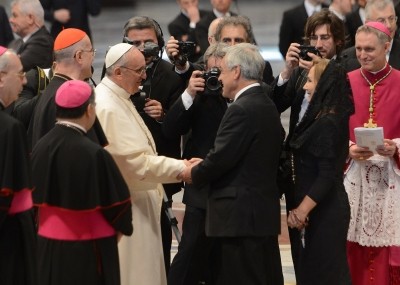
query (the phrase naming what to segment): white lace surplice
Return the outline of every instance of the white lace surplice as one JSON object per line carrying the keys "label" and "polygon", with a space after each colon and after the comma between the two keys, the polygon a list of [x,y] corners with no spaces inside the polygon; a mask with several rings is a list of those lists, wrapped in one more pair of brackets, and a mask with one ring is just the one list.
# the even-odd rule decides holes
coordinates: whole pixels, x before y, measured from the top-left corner
{"label": "white lace surplice", "polygon": [[351,218],[347,238],[349,241],[356,242],[363,246],[400,246],[400,172],[393,158],[387,158],[376,155],[365,161],[352,161],[344,178],[344,185],[348,194],[351,210]]}

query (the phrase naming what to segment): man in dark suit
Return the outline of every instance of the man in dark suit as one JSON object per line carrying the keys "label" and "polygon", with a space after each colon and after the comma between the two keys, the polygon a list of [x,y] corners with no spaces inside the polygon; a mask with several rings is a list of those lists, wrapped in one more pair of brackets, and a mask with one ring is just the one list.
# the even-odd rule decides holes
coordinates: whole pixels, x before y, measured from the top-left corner
{"label": "man in dark suit", "polygon": [[14,38],[12,31],[7,14],[4,7],[0,5],[0,31],[2,31],[0,34],[0,45],[3,46],[8,46],[8,45]]}
{"label": "man in dark suit", "polygon": [[200,46],[200,54],[204,54],[209,45],[208,36],[209,27],[211,23],[214,19],[229,16],[234,16],[238,15],[230,11],[230,7],[233,0],[210,0],[213,9],[212,13],[209,13],[200,19],[196,26],[195,32],[197,44]]}
{"label": "man in dark suit", "polygon": [[347,34],[346,43],[346,47],[350,47],[354,46],[355,42],[355,35],[358,28],[359,27],[364,24],[365,20],[365,10],[366,0],[358,0],[357,3],[357,8],[347,15],[346,18],[345,22]]}
{"label": "man in dark suit", "polygon": [[[400,69],[400,39],[396,35],[397,26],[396,21],[396,15],[394,6],[392,0],[368,0],[365,9],[366,22],[371,21],[375,21],[383,23],[389,30],[392,38],[390,51],[387,56],[388,62],[393,68]],[[342,61],[344,66],[347,71],[351,71],[360,68],[360,64],[356,56],[356,50],[354,46],[343,51],[342,56]]]}
{"label": "man in dark suit", "polygon": [[[212,12],[204,10],[199,10],[198,5],[198,0],[177,0],[177,3],[182,11],[168,24],[168,28],[169,34],[179,41],[190,41],[196,43],[196,39],[195,30],[197,25],[200,20],[207,15],[212,14]],[[200,56],[200,48],[201,47],[197,46],[194,54],[189,57],[189,60],[195,62]]]}
{"label": "man in dark suit", "polygon": [[17,0],[12,2],[10,22],[13,32],[17,34],[20,38],[13,41],[9,44],[9,48],[13,49],[19,55],[25,71],[27,71],[38,66],[42,68],[51,68],[53,61],[53,39],[44,26],[44,12],[40,2],[33,0]]}
{"label": "man in dark suit", "polygon": [[280,231],[280,212],[279,193],[276,183],[276,178],[281,140],[281,132],[279,116],[275,106],[261,87],[259,83],[265,63],[256,46],[245,42],[228,48],[225,56],[221,62],[221,73],[219,77],[223,85],[223,96],[234,101],[227,110],[221,122],[214,145],[204,160],[194,167],[196,159],[192,159],[193,165],[184,170],[182,177],[188,183],[192,182],[196,186],[209,185],[209,195],[207,203],[206,234],[215,239],[211,269],[213,284],[266,284],[283,285],[283,278],[278,241],[278,235]]}
{"label": "man in dark suit", "polygon": [[92,37],[89,22],[89,15],[96,16],[100,14],[101,10],[101,0],[67,0],[69,1],[61,0],[40,0],[45,12],[45,20],[51,23],[50,32],[54,39],[63,29],[68,28],[77,28],[83,30],[91,39]]}
{"label": "man in dark suit", "polygon": [[[206,82],[201,71],[197,70],[193,72],[186,90],[170,109],[164,120],[163,131],[167,137],[173,137],[177,135],[187,135],[187,140],[184,146],[182,158],[190,159],[194,157],[204,158],[212,147],[214,142],[219,125],[228,105],[226,99],[222,97],[222,89],[215,84],[206,86]],[[206,238],[205,231],[206,203],[208,194],[208,187],[197,187],[192,184],[186,184],[183,198],[183,202],[186,206],[182,229],[182,239],[179,245],[177,253],[172,262],[168,277],[168,284],[181,285],[197,285],[203,282],[210,284],[208,273],[212,238]],[[210,76],[208,82],[215,82],[219,74],[213,74],[210,70],[217,70],[224,55],[227,45],[219,43],[210,45],[203,57],[207,72]]]}
{"label": "man in dark suit", "polygon": [[[162,124],[164,116],[183,91],[185,87],[184,81],[173,71],[173,66],[168,62],[161,58],[161,56],[164,46],[163,34],[160,26],[153,19],[143,16],[137,16],[128,20],[124,27],[124,41],[134,45],[144,54],[146,62],[146,79],[142,84],[142,88],[141,92],[132,96],[131,99],[146,125],[149,129],[154,139],[158,154],[175,158],[180,158],[180,134],[167,137],[162,133]],[[172,238],[171,225],[165,212],[165,208],[161,213],[161,228],[163,241],[164,259],[167,273],[168,273],[170,264],[170,254]],[[172,184],[164,184],[163,187],[168,198],[172,203],[172,195],[181,190],[181,183],[176,183]],[[151,43],[160,50],[155,54],[147,54],[146,47]]]}
{"label": "man in dark suit", "polygon": [[304,35],[304,28],[308,17],[314,13],[319,11],[323,8],[327,8],[328,6],[324,4],[319,0],[304,0],[304,3],[297,6],[284,12],[283,15],[279,35],[279,49],[284,59],[286,57],[286,53],[291,43],[295,42],[302,44]]}

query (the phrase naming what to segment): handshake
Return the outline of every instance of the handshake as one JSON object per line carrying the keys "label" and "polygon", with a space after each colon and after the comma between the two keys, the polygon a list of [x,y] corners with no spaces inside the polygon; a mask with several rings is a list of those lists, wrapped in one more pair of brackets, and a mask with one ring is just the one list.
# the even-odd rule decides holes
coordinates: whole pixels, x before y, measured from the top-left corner
{"label": "handshake", "polygon": [[191,184],[192,182],[191,172],[192,168],[203,161],[203,159],[199,158],[193,158],[189,160],[184,159],[183,162],[185,163],[186,167],[177,177],[177,179],[181,180],[186,183]]}

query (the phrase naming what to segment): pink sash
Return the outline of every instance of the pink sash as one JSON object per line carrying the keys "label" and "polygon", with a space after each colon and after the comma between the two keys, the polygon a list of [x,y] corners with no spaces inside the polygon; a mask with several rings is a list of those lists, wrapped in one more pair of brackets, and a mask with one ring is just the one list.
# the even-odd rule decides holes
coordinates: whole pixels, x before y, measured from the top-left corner
{"label": "pink sash", "polygon": [[9,215],[13,215],[22,212],[26,211],[32,208],[33,207],[32,194],[31,190],[29,189],[23,189],[23,190],[16,192],[13,193],[13,198],[9,209],[8,212]]}
{"label": "pink sash", "polygon": [[39,229],[38,234],[43,237],[52,239],[73,241],[80,240],[90,240],[108,237],[115,235],[116,233],[113,227],[107,221],[99,210],[89,211],[78,211],[70,210],[49,206],[41,206],[39,209]]}

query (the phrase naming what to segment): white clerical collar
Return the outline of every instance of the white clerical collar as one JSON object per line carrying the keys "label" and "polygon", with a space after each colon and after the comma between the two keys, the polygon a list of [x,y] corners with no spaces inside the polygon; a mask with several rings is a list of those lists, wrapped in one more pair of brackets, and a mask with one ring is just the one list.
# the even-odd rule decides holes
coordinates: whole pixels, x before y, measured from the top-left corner
{"label": "white clerical collar", "polygon": [[32,35],[38,31],[40,29],[38,28],[36,29],[31,33],[22,38],[23,42],[26,43]]}
{"label": "white clerical collar", "polygon": [[305,0],[304,3],[305,8],[308,16],[311,16],[313,13],[318,12],[322,9],[322,8],[321,4],[319,4],[315,6],[307,0]]}
{"label": "white clerical collar", "polygon": [[332,12],[339,18],[343,21],[345,21],[345,15],[344,15],[341,13],[335,10],[334,10],[330,5],[329,10]]}
{"label": "white clerical collar", "polygon": [[213,7],[213,12],[216,17],[218,18],[231,16],[230,12],[228,10],[228,12],[224,14],[220,12],[214,8]]}
{"label": "white clerical collar", "polygon": [[244,93],[247,90],[251,88],[256,86],[260,86],[260,83],[255,83],[251,84],[243,88],[237,92],[234,98],[234,101],[236,101],[240,95]]}
{"label": "white clerical collar", "polygon": [[78,128],[80,130],[81,130],[85,133],[87,133],[87,130],[82,126],[76,123],[68,121],[69,120],[57,120],[57,123],[61,125],[68,125]]}
{"label": "white clerical collar", "polygon": [[365,10],[365,8],[360,7],[359,10],[359,15],[362,22],[364,24],[366,19]]}

